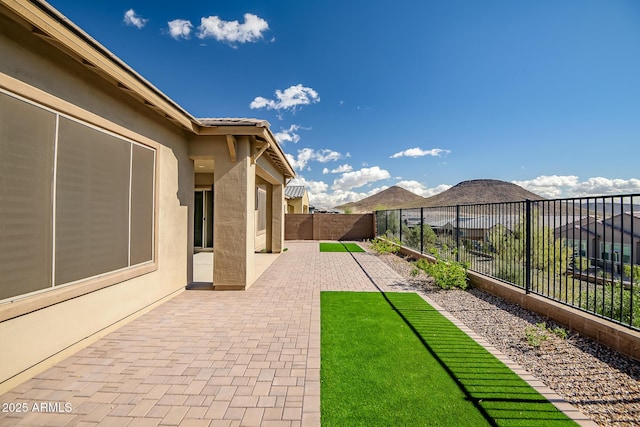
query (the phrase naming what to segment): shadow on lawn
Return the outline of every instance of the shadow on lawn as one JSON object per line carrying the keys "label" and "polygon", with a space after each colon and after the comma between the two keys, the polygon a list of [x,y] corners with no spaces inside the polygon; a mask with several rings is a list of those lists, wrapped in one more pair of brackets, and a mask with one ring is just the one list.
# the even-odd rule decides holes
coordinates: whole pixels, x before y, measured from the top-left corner
{"label": "shadow on lawn", "polygon": [[575,425],[574,421],[569,418],[510,369],[433,308],[416,293],[384,293],[352,253],[353,258],[391,307],[402,319],[432,356],[456,383],[465,396],[478,410],[490,425],[516,425],[520,426],[537,425]]}
{"label": "shadow on lawn", "polygon": [[489,423],[495,425],[516,424],[521,425],[538,424],[575,424],[510,369],[485,349],[470,338],[436,310],[432,308],[416,294],[406,293],[382,293],[385,299],[421,342],[425,348],[438,362],[463,392],[467,400],[471,401]]}

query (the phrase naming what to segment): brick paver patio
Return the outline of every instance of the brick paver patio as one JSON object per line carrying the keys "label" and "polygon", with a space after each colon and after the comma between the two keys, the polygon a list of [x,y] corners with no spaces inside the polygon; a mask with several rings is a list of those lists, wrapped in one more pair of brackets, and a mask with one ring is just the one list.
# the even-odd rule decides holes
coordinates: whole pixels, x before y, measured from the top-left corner
{"label": "brick paver patio", "polygon": [[[320,290],[382,291],[403,289],[402,280],[396,273],[372,254],[320,253],[317,242],[286,242],[287,249],[246,292],[186,291],[21,385],[0,396],[0,403],[27,403],[28,413],[0,413],[0,426],[28,425],[33,426],[101,426],[318,426],[320,422]],[[57,413],[33,411],[33,404],[59,403],[60,409]],[[549,398],[558,398],[547,390]]]}

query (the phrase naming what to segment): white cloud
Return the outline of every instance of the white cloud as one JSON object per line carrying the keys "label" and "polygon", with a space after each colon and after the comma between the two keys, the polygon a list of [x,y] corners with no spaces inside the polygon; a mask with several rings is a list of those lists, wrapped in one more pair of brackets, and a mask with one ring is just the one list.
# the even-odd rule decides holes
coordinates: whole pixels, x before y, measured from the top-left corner
{"label": "white cloud", "polygon": [[287,142],[291,142],[296,143],[300,140],[300,136],[296,133],[300,128],[300,126],[295,124],[286,129],[282,130],[274,134],[274,136],[279,143],[283,144]]}
{"label": "white cloud", "polygon": [[396,185],[423,197],[430,197],[445,191],[452,187],[449,185],[441,184],[434,188],[429,188],[417,181],[413,180],[405,180],[403,181],[399,181]]}
{"label": "white cloud", "polygon": [[[353,170],[352,166],[348,164],[343,164],[331,170],[329,170],[326,168],[324,169],[328,172],[324,172],[324,170],[323,169],[323,173],[342,173],[349,172]],[[349,157],[348,152],[346,157]]]}
{"label": "white cloud", "polygon": [[580,181],[578,176],[556,176],[558,175],[546,176],[543,175],[531,180],[511,182],[543,197],[550,198],[579,197],[633,193],[640,192],[640,180],[634,178],[626,180],[624,179],[612,179],[600,177],[589,178],[585,181]]}
{"label": "white cloud", "polygon": [[293,169],[303,170],[307,167],[307,163],[312,159],[315,153],[313,149],[309,148],[304,148],[300,150],[299,149],[296,157],[288,153],[284,153]]}
{"label": "white cloud", "polygon": [[302,170],[309,169],[308,164],[311,161],[316,161],[322,163],[338,160],[344,156],[341,153],[328,149],[315,150],[311,148],[305,148],[298,150],[296,157],[286,152],[285,155],[294,169]]}
{"label": "white cloud", "polygon": [[290,185],[304,185],[310,195],[313,194],[318,194],[326,192],[328,189],[328,185],[322,181],[309,181],[305,179],[305,178],[301,176],[297,176],[296,178],[290,181]]}
{"label": "white cloud", "polygon": [[325,163],[331,161],[335,161],[340,159],[343,157],[341,153],[331,150],[327,149],[323,149],[316,152],[315,160],[320,161],[318,162]]}
{"label": "white cloud", "polygon": [[145,19],[136,14],[133,9],[130,9],[125,12],[124,19],[125,24],[130,26],[134,26],[140,29],[144,27],[148,21],[148,19]]}
{"label": "white cloud", "polygon": [[254,42],[263,37],[263,33],[269,29],[267,21],[251,13],[246,13],[244,16],[244,22],[240,24],[237,20],[231,21],[225,21],[216,16],[202,17],[197,36],[201,39],[210,38],[214,38],[219,41],[227,42],[232,44],[241,43]]}
{"label": "white cloud", "polygon": [[188,39],[190,36],[193,26],[190,21],[181,19],[176,19],[168,22],[169,32],[172,37],[177,40],[181,38]]}
{"label": "white cloud", "polygon": [[427,156],[439,157],[450,153],[450,151],[444,149],[436,148],[428,150],[423,150],[418,147],[410,148],[403,151],[398,152],[390,156],[390,158],[408,157],[412,157],[414,158],[418,157]]}
{"label": "white cloud", "polygon": [[620,194],[635,193],[640,192],[640,180],[633,178],[628,180],[620,179],[611,179],[600,177],[595,177],[579,183],[574,190],[574,196],[610,195]]}
{"label": "white cloud", "polygon": [[320,102],[320,98],[318,94],[314,89],[299,84],[294,86],[291,86],[283,91],[279,90],[275,92],[276,99],[268,99],[260,96],[255,98],[250,104],[250,109],[258,109],[263,108],[279,110],[294,110],[299,106]]}
{"label": "white cloud", "polygon": [[390,178],[389,172],[376,166],[369,168],[363,168],[357,171],[346,172],[339,178],[335,179],[331,188],[334,190],[340,190],[345,191],[360,187],[366,184],[380,180]]}
{"label": "white cloud", "polygon": [[291,185],[304,185],[308,191],[310,204],[316,208],[329,209],[345,203],[357,201],[375,194],[388,188],[387,186],[383,186],[372,189],[366,192],[359,192],[338,190],[328,193],[329,186],[324,181],[315,181],[307,180],[302,176],[299,175],[291,181]]}

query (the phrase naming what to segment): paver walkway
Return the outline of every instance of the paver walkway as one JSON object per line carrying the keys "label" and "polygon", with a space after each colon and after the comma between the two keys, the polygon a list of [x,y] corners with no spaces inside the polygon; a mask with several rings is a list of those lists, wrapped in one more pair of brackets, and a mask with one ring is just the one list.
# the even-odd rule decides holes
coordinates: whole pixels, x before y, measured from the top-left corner
{"label": "paver walkway", "polygon": [[[378,291],[371,280],[383,291],[402,289],[402,279],[391,269],[372,254],[319,253],[318,242],[287,242],[288,251],[282,254],[246,292],[186,291],[0,397],[0,403],[27,403],[29,414],[0,414],[0,426],[28,425],[32,426],[95,425],[118,426],[316,426],[320,424],[320,290]],[[33,403],[60,403],[58,413],[33,413]]]}

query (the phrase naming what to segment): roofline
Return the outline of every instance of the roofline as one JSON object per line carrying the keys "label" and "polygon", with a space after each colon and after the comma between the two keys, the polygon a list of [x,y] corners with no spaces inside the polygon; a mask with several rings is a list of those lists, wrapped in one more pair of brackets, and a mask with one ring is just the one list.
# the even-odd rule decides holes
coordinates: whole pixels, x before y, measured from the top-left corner
{"label": "roofline", "polygon": [[241,135],[250,136],[264,140],[268,145],[267,151],[277,165],[279,165],[287,178],[293,178],[297,175],[294,170],[272,132],[266,121],[256,120],[254,124],[242,124],[244,125],[228,124],[204,125],[200,123],[197,130],[198,135]]}
{"label": "roofline", "polygon": [[[202,123],[110,51],[44,0],[0,0],[1,4],[29,27],[32,33],[73,58],[115,86],[174,124],[197,135],[212,135],[207,130],[212,128]],[[262,125],[256,135],[261,135],[268,143],[271,157],[280,168],[286,177],[295,177],[295,172],[268,126],[268,122],[261,121]],[[253,134],[258,125],[248,125],[244,123],[238,126],[216,126],[227,135],[240,135]]]}

